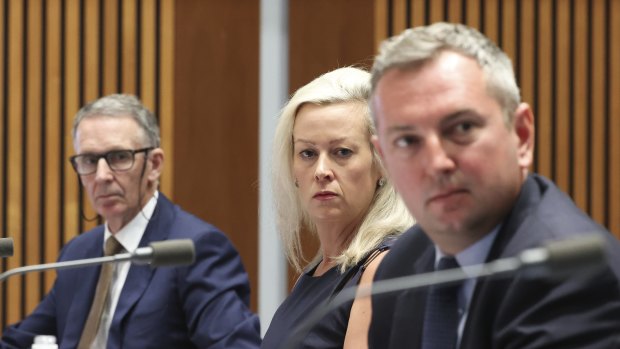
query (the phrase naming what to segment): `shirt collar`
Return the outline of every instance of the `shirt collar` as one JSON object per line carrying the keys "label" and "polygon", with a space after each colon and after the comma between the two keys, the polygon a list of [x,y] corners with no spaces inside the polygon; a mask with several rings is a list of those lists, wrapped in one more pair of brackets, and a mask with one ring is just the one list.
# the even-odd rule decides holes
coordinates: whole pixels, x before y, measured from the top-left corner
{"label": "shirt collar", "polygon": [[[486,260],[491,247],[501,226],[501,224],[494,228],[491,232],[464,250],[454,256],[458,262],[460,266],[469,266],[484,263]],[[435,267],[441,258],[447,256],[435,244]],[[467,275],[471,277],[474,275]]]}
{"label": "shirt collar", "polygon": [[[159,194],[156,190],[153,197],[149,200],[138,214],[126,225],[122,228],[114,235],[115,237],[126,251],[132,252],[137,249],[148,224],[154,212]],[[109,229],[107,222],[105,223],[104,244],[112,234]]]}

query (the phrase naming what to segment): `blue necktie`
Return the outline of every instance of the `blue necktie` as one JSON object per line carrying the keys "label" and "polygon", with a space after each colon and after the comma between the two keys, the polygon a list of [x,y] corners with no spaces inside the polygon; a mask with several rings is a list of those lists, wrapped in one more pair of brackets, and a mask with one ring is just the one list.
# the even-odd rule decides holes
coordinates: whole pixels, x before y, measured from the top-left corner
{"label": "blue necktie", "polygon": [[[458,294],[461,284],[453,284],[433,286],[429,290],[426,306],[423,328],[422,341],[422,349],[452,349],[456,348],[458,332],[459,317],[458,310]],[[444,257],[440,259],[436,269],[438,271],[456,268],[460,267],[458,263],[454,257]]]}

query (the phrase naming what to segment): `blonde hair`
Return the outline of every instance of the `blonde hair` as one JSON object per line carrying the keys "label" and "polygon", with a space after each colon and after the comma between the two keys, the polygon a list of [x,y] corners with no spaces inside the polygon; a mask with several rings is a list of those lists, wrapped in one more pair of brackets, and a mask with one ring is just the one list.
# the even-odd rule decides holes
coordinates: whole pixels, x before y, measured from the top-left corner
{"label": "blonde hair", "polygon": [[[300,107],[307,103],[322,105],[349,102],[359,102],[362,107],[364,123],[368,132],[368,141],[372,151],[373,164],[383,173],[385,172],[378,153],[370,141],[370,136],[376,134],[367,102],[370,95],[370,73],[354,67],[345,67],[324,74],[297,90],[281,112],[275,134],[273,149],[273,162],[272,177],[277,218],[277,228],[283,241],[286,255],[290,264],[299,272],[307,262],[303,257],[300,239],[301,229],[305,227],[316,234],[316,228],[302,207],[298,197],[292,170],[293,152],[293,129],[296,115]],[[389,180],[383,186],[378,186],[368,211],[349,245],[335,260],[340,267],[341,272],[356,264],[366,255],[378,246],[387,236],[400,234],[415,223]]]}

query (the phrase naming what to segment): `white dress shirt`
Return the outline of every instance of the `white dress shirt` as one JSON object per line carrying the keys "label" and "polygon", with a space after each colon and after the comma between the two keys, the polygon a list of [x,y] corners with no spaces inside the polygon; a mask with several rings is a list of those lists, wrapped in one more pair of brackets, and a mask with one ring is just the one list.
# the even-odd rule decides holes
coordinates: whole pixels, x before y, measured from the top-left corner
{"label": "white dress shirt", "polygon": [[[118,303],[119,298],[130,268],[131,262],[127,261],[115,264],[110,289],[110,296],[105,303],[97,334],[92,344],[91,348],[96,349],[102,349],[106,348],[109,329],[114,315],[114,311]],[[138,215],[135,216],[128,224],[123,227],[114,235],[125,251],[132,252],[137,249],[150,219],[154,211],[157,202],[158,192],[156,191],[153,197],[147,203]],[[106,221],[105,227],[104,240],[102,243],[102,249],[107,239],[112,236]]]}

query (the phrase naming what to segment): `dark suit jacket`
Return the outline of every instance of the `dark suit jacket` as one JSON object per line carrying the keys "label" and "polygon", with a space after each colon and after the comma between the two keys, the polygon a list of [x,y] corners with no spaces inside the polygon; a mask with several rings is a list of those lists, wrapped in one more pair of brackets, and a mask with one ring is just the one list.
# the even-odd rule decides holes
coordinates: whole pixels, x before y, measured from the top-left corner
{"label": "dark suit jacket", "polygon": [[[153,241],[186,238],[194,240],[196,251],[196,261],[192,266],[152,268],[148,266],[131,265],[126,281],[121,292],[110,328],[107,348],[258,348],[260,344],[259,320],[248,308],[250,290],[247,276],[238,254],[226,236],[210,224],[206,223],[182,210],[160,194],[157,205],[139,246],[146,246]],[[76,348],[93,299],[100,270],[98,266],[64,270],[59,271],[52,289],[37,308],[21,322],[5,329],[0,348],[30,348],[35,334],[49,334],[57,336],[60,348]],[[63,249],[58,260],[62,261],[98,257],[102,256],[104,226],[99,226],[71,240]]]}
{"label": "dark suit jacket", "polygon": [[[609,263],[591,275],[573,275],[563,279],[529,279],[520,274],[508,278],[480,279],[475,288],[461,340],[461,349],[586,348],[620,348],[620,246],[616,239],[581,211],[550,181],[538,175],[530,175],[524,184],[514,208],[506,218],[489,252],[488,261],[517,255],[525,249],[537,246],[546,241],[562,239],[586,233],[602,234],[609,241]],[[426,295],[426,289],[372,297],[372,315],[369,342],[371,348],[420,348]],[[377,271],[374,281],[432,271],[435,257],[434,245],[419,226],[415,226],[400,237]]]}

